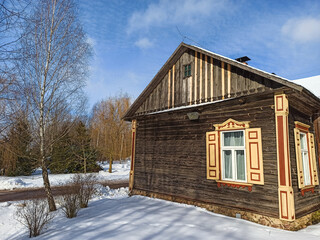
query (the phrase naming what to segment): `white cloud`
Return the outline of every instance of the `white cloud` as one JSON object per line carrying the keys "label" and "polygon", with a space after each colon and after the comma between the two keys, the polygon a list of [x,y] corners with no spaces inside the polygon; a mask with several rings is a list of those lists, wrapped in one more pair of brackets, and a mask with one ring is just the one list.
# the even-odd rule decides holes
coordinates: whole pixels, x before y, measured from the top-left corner
{"label": "white cloud", "polygon": [[143,49],[152,47],[153,46],[153,42],[152,42],[147,38],[142,38],[135,42],[135,45],[138,46],[138,47]]}
{"label": "white cloud", "polygon": [[96,45],[96,40],[95,39],[91,37],[87,37],[86,42],[87,40],[87,43],[91,45],[93,47],[97,46]]}
{"label": "white cloud", "polygon": [[165,25],[174,25],[178,24],[193,25],[197,24],[201,19],[218,14],[221,10],[226,9],[226,5],[227,0],[161,0],[157,3],[153,3],[148,6],[146,10],[134,12],[129,20],[127,31],[129,33],[140,30],[146,30],[153,27],[157,27]]}
{"label": "white cloud", "polygon": [[302,43],[311,42],[315,42],[320,41],[320,19],[312,18],[303,18],[301,19],[291,19],[286,22],[282,27],[282,34],[290,38],[294,41]]}

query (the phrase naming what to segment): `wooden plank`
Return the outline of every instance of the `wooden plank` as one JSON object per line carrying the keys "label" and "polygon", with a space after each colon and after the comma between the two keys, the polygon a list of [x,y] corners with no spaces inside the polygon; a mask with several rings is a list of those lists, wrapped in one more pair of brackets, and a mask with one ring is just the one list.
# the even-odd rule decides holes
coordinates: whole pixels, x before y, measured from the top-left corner
{"label": "wooden plank", "polygon": [[207,70],[208,72],[207,66],[208,64],[207,55],[205,55],[205,102],[207,102],[208,98],[208,74]]}
{"label": "wooden plank", "polygon": [[199,58],[200,64],[199,71],[200,71],[199,75],[200,79],[199,78],[200,83],[199,90],[200,90],[199,97],[199,101],[201,104],[203,96],[202,95],[202,81],[203,83],[202,74],[202,68],[203,66],[202,53],[200,53],[200,60]]}
{"label": "wooden plank", "polygon": [[225,97],[225,76],[224,71],[225,73],[224,68],[224,62],[221,62],[221,95],[223,100]]}
{"label": "wooden plank", "polygon": [[161,88],[161,101],[160,99],[161,103],[161,110],[165,109],[165,105],[166,99],[165,90],[166,86],[165,84],[166,82],[164,78],[161,83],[162,83]]}
{"label": "wooden plank", "polygon": [[171,93],[171,68],[168,73],[168,108],[170,108]]}
{"label": "wooden plank", "polygon": [[215,100],[219,99],[219,95],[221,100],[221,70],[221,62],[215,59],[214,62],[214,92]]}
{"label": "wooden plank", "polygon": [[228,98],[230,98],[231,94],[230,96],[231,90],[231,65],[229,64],[227,65],[228,79]]}
{"label": "wooden plank", "polygon": [[175,65],[174,63],[172,70],[172,107],[174,107],[175,95]]}
{"label": "wooden plank", "polygon": [[194,81],[195,79],[194,86],[194,103],[196,103],[197,99],[197,93],[198,89],[197,89],[198,73],[197,65],[198,63],[198,55],[197,57],[198,53],[196,51],[195,53],[195,76]]}
{"label": "wooden plank", "polygon": [[210,86],[211,90],[210,88],[211,91],[210,92],[211,100],[212,102],[214,97],[213,92],[213,58],[211,58],[210,65]]}

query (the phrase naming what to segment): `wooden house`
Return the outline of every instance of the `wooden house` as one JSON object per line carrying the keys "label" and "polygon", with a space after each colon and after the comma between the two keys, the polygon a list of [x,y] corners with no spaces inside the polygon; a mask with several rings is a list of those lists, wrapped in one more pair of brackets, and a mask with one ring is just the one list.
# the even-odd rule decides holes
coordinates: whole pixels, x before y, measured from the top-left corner
{"label": "wooden house", "polygon": [[131,193],[165,199],[204,207],[214,212],[245,219],[263,224],[286,229],[299,229],[309,223],[312,213],[320,209],[320,196],[318,175],[319,169],[318,157],[316,151],[313,122],[320,116],[320,99],[303,87],[278,76],[259,70],[239,61],[233,60],[192,45],[181,43],[175,51],[126,113],[124,119],[132,122],[132,159],[129,186]]}

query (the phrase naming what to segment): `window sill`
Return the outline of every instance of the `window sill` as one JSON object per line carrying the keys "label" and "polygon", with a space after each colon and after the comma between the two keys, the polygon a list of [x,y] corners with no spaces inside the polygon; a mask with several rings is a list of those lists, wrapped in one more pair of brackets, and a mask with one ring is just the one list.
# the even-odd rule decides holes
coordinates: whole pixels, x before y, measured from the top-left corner
{"label": "window sill", "polygon": [[247,187],[249,192],[253,191],[252,190],[252,188],[253,184],[238,182],[226,181],[222,180],[218,180],[216,181],[219,188],[222,186],[220,185],[236,188],[243,188]]}
{"label": "window sill", "polygon": [[314,193],[314,187],[316,186],[312,185],[308,185],[310,186],[306,186],[302,188],[301,189],[301,195],[304,196],[305,194],[305,192],[310,192]]}

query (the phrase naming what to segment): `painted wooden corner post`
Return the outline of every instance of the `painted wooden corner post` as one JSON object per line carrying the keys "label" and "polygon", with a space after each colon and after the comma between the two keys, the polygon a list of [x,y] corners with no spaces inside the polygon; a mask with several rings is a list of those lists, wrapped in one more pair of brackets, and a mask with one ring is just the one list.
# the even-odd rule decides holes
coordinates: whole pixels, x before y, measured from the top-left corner
{"label": "painted wooden corner post", "polygon": [[275,94],[274,98],[275,104],[275,116],[276,126],[277,148],[277,157],[278,179],[278,188],[279,210],[279,219],[289,221],[295,221],[294,195],[292,186],[291,175],[291,170],[289,150],[288,120],[289,106],[287,95],[283,94]]}
{"label": "painted wooden corner post", "polygon": [[136,120],[132,120],[132,143],[131,160],[131,164],[129,180],[129,191],[132,191],[133,187],[134,177],[134,165],[135,155],[135,151],[136,129]]}

